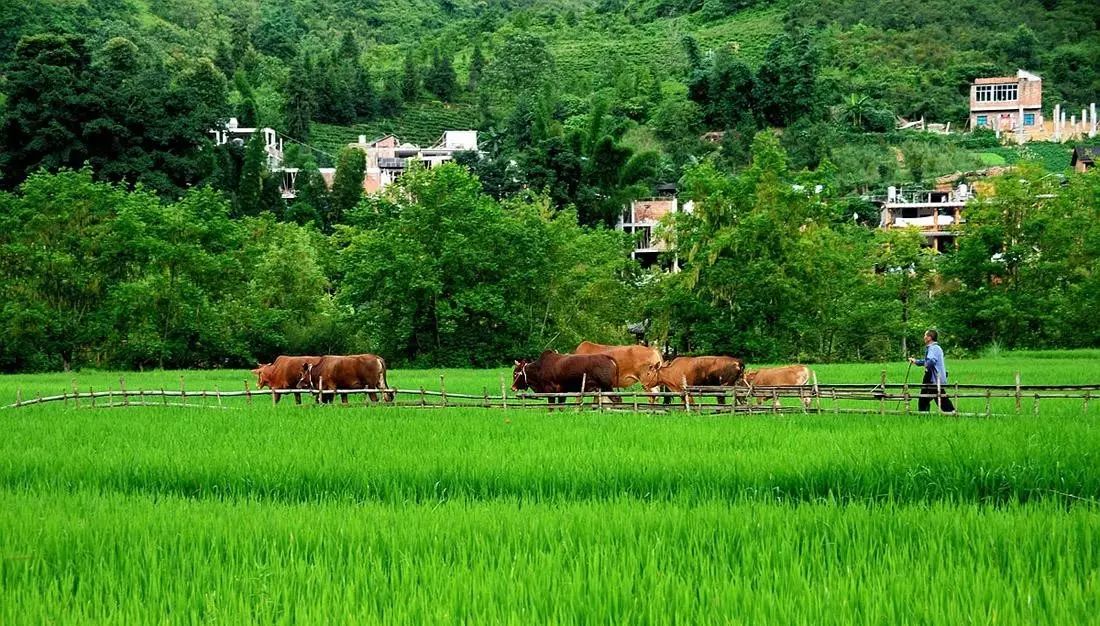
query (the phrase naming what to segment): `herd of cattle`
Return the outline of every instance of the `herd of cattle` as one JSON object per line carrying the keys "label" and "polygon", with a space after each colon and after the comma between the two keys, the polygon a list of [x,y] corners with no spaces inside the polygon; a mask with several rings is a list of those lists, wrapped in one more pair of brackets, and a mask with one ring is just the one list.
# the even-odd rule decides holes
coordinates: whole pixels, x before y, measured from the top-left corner
{"label": "herd of cattle", "polygon": [[[605,392],[614,403],[622,401],[612,393],[639,383],[649,392],[664,390],[680,393],[687,387],[747,385],[751,387],[805,386],[812,373],[807,367],[800,365],[761,369],[746,372],[742,359],[725,356],[682,356],[665,361],[658,350],[643,345],[611,346],[583,341],[571,355],[546,350],[534,361],[518,360],[514,364],[512,389],[548,393]],[[344,356],[280,356],[270,363],[260,365],[251,371],[257,375],[257,385],[275,390],[293,389],[316,394],[319,401],[333,401],[336,390],[367,389],[381,390],[385,402],[393,401],[393,394],[387,380],[385,360],[375,354]],[[551,397],[548,401],[564,403],[565,397]],[[378,392],[369,392],[370,400],[378,402]],[[301,392],[294,391],[296,402],[301,403]],[[342,400],[347,403],[347,395],[343,393]]]}

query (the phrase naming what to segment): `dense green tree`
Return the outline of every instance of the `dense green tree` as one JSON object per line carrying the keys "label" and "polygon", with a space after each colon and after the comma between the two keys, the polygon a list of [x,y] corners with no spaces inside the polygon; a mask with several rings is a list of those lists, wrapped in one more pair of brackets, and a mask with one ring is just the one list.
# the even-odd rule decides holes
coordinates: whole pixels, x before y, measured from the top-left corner
{"label": "dense green tree", "polygon": [[295,139],[304,143],[309,143],[310,129],[314,108],[313,94],[309,84],[310,71],[305,61],[300,59],[291,69],[286,90],[286,96],[284,108],[285,118],[284,124],[287,134]]}
{"label": "dense green tree", "polygon": [[531,97],[541,92],[544,86],[551,80],[555,66],[554,59],[545,42],[537,36],[526,33],[515,33],[502,44],[485,70],[484,84],[502,101],[510,102],[518,96],[526,96]]}
{"label": "dense green tree", "polygon": [[452,101],[457,91],[456,75],[449,56],[440,52],[438,48],[433,53],[431,63],[424,77],[424,85],[427,90],[435,95],[442,101]]}
{"label": "dense green tree", "polygon": [[326,217],[326,226],[330,228],[337,224],[343,223],[344,218],[359,202],[363,195],[363,183],[365,168],[365,153],[361,150],[354,148],[344,148],[337,157],[336,170],[329,200],[330,210]]}
{"label": "dense green tree", "polygon": [[421,82],[420,71],[417,65],[413,50],[409,49],[405,55],[401,83],[401,96],[407,102],[415,102],[419,97]]}
{"label": "dense green tree", "polygon": [[252,135],[246,146],[236,196],[235,214],[238,216],[257,215],[264,209],[263,202],[263,189],[266,176],[266,156],[264,140],[261,134],[257,132]]}
{"label": "dense green tree", "polygon": [[481,48],[480,41],[475,41],[474,47],[470,58],[467,79],[467,89],[471,91],[476,91],[480,83],[485,68],[486,62]]}
{"label": "dense green tree", "polygon": [[807,35],[784,34],[773,41],[766,51],[764,61],[757,73],[753,95],[758,105],[758,112],[765,123],[777,126],[786,126],[798,118],[812,113],[817,103],[815,90],[818,61],[817,52]]}

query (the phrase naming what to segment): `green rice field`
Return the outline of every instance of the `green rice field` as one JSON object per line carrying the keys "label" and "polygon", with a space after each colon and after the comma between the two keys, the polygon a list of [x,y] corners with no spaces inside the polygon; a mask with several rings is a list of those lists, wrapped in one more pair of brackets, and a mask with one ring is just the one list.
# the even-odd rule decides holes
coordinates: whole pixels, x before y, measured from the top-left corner
{"label": "green rice field", "polygon": [[[546,623],[901,624],[1100,624],[1100,402],[1044,401],[1038,415],[1006,406],[991,418],[833,413],[738,415],[482,409],[295,405],[236,401],[221,409],[143,406],[92,409],[56,403],[0,411],[0,624],[302,624]],[[70,390],[118,388],[120,375],[128,388],[178,388],[181,374],[188,389],[243,389],[247,371],[56,374],[0,377],[0,402]],[[1009,384],[1018,370],[1025,384],[1100,382],[1100,351],[1013,353],[973,360],[949,360],[952,381]],[[441,373],[449,392],[498,391],[506,370],[395,371],[389,381],[400,388],[438,388]],[[891,382],[905,378],[905,364],[815,365],[821,383],[878,381],[883,368]]]}

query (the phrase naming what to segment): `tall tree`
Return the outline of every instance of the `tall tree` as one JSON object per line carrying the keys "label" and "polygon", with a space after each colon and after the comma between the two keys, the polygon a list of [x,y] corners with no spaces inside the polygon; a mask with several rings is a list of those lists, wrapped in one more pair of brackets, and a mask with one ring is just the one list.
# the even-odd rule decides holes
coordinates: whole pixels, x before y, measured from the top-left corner
{"label": "tall tree", "polygon": [[486,62],[481,49],[480,41],[476,41],[470,59],[467,80],[467,89],[471,91],[476,91],[480,82],[485,66]]}
{"label": "tall tree", "polygon": [[433,52],[431,64],[424,78],[424,87],[443,101],[451,101],[457,91],[456,75],[449,56],[441,53],[437,47]]}
{"label": "tall tree", "polygon": [[412,48],[407,51],[404,61],[403,72],[401,86],[401,95],[406,102],[415,102],[419,96],[421,79]]}
{"label": "tall tree", "polygon": [[363,195],[363,182],[366,164],[365,159],[365,153],[361,150],[349,147],[342,150],[337,157],[336,172],[334,176],[330,198],[330,211],[326,218],[326,226],[330,228],[336,224],[343,223],[344,216],[358,204]]}
{"label": "tall tree", "polygon": [[310,73],[306,66],[306,59],[299,59],[291,68],[286,88],[285,113],[285,126],[287,134],[300,142],[308,143],[310,135],[310,126],[312,119],[314,107],[313,96],[310,86]]}
{"label": "tall tree", "polygon": [[764,62],[758,71],[753,94],[759,106],[759,112],[765,123],[777,126],[787,126],[795,120],[815,110],[816,99],[817,53],[808,36],[785,34],[773,40],[766,52]]}
{"label": "tall tree", "polygon": [[236,215],[257,215],[263,210],[262,197],[266,167],[266,156],[264,142],[262,134],[258,132],[253,134],[247,144],[240,176],[236,201]]}

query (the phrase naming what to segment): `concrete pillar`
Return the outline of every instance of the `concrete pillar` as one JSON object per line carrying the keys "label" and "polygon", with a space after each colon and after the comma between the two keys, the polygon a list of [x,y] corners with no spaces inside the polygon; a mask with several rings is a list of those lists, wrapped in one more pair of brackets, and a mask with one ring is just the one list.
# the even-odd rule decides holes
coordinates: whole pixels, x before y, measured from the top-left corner
{"label": "concrete pillar", "polygon": [[1089,137],[1095,137],[1097,133],[1097,123],[1096,102],[1090,104],[1090,119],[1091,121],[1089,131]]}
{"label": "concrete pillar", "polygon": [[1061,111],[1061,105],[1059,104],[1054,106],[1053,115],[1053,131],[1054,139],[1057,143],[1061,141],[1060,121]]}
{"label": "concrete pillar", "polygon": [[1075,114],[1070,117],[1070,137],[1076,137],[1077,133],[1077,118]]}
{"label": "concrete pillar", "polygon": [[1020,104],[1018,110],[1018,116],[1016,121],[1017,129],[1017,143],[1021,144],[1025,142],[1024,115],[1024,108],[1022,104]]}

